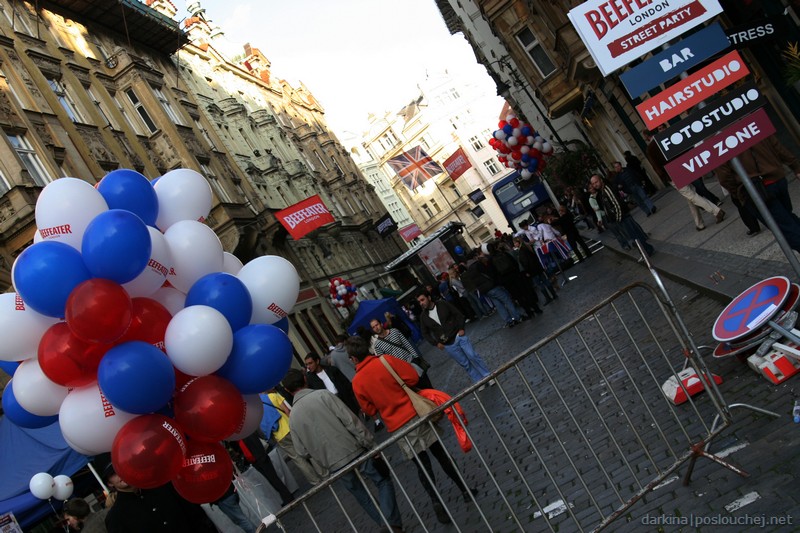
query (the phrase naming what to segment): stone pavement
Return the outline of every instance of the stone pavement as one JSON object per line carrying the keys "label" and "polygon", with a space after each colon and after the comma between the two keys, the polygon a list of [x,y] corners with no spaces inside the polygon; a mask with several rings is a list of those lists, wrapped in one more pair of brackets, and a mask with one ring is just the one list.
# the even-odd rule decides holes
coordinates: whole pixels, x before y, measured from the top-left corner
{"label": "stone pavement", "polygon": [[[781,386],[773,386],[733,358],[707,361],[710,369],[725,379],[720,388],[727,403],[746,403],[780,413],[777,419],[735,408],[733,425],[714,441],[712,449],[751,473],[745,479],[708,460],[699,459],[689,486],[680,485],[685,467],[609,526],[608,531],[797,531],[800,520],[800,498],[793,489],[800,478],[800,465],[797,460],[800,429],[789,418],[794,398],[800,394],[800,382],[791,379]],[[660,211],[650,218],[635,215],[652,235],[657,251],[653,262],[667,276],[666,287],[698,345],[710,345],[712,322],[734,294],[756,281],[766,265],[785,266],[780,260],[764,261],[770,253],[768,244],[760,243],[755,260],[735,252],[740,246],[723,239],[748,239],[734,212],[726,222],[697,233],[681,197],[669,192],[656,201]],[[504,329],[497,315],[468,325],[468,334],[491,368],[496,368],[619,289],[637,280],[653,284],[649,272],[629,255],[613,249],[614,243],[591,259],[566,271],[572,280],[559,290],[560,299],[545,308],[545,314],[510,330]],[[391,461],[429,531],[520,531],[509,521],[500,496],[475,453],[461,454],[448,429],[443,437],[469,484],[478,488],[477,501],[492,527],[488,528],[473,506],[465,504],[438,467],[434,466],[445,501],[459,527],[439,525],[421,490],[413,468],[395,455]],[[510,419],[505,396],[516,406],[527,397],[523,383],[501,377],[502,393],[497,386],[480,393],[482,402],[493,419],[505,423]],[[437,388],[453,393],[471,385],[464,371],[436,349],[427,346],[424,353],[433,365],[430,378]],[[477,446],[490,449],[498,444],[477,401],[463,400]],[[502,494],[525,508],[526,493],[520,479],[505,463],[489,464],[493,474],[501,479]],[[528,442],[521,435],[507,437],[504,442],[525,467],[525,479],[541,482]],[[558,523],[566,514],[555,516],[553,525],[536,516],[536,509],[530,501],[522,516],[525,531],[575,531],[575,522]],[[310,503],[323,519],[324,531],[352,531],[342,519],[337,519],[329,499]],[[591,510],[581,502],[574,490],[575,479],[564,479],[564,490],[582,524],[592,524]],[[692,248],[690,241],[666,240],[683,229],[692,230],[689,240],[699,234],[713,244],[702,250]],[[424,531],[414,520],[408,502],[402,501],[401,508],[408,531]],[[705,280],[701,267],[713,272],[724,270],[726,284]],[[536,497],[551,505],[561,498],[538,485]],[[305,520],[288,520],[286,531],[313,530]],[[762,528],[759,521],[772,518],[791,520],[793,525],[773,525]],[[354,523],[358,531],[374,531],[378,529],[366,519]],[[681,525],[689,520],[711,522],[715,520],[734,525]],[[598,482],[599,472],[585,472],[588,483]],[[535,370],[528,379],[534,386],[542,380]],[[686,277],[693,276],[687,285],[681,281],[681,270]],[[537,441],[544,451],[552,443]],[[674,362],[679,365],[683,357],[676,353]],[[776,274],[768,270],[762,277]],[[766,239],[765,233],[753,239]],[[577,461],[583,455],[576,450]],[[722,289],[732,291],[728,297]]]}
{"label": "stone pavement", "polygon": [[[706,230],[696,231],[686,200],[672,186],[660,192],[653,198],[658,211],[648,218],[639,210],[634,208],[633,215],[649,236],[657,252],[653,259],[653,264],[662,275],[687,283],[715,298],[727,302],[753,284],[767,277],[778,275],[783,275],[796,282],[800,281],[792,270],[770,231],[762,224],[762,232],[752,237],[746,235],[747,230],[730,198],[713,178],[706,178],[705,183],[712,192],[725,201],[720,207],[726,211],[726,218],[721,224],[715,224],[713,216],[703,212]],[[624,252],[609,231],[598,235],[590,229],[583,234],[598,239],[611,250],[633,258],[633,252]],[[787,177],[790,181],[789,189],[795,206],[800,206],[800,185],[791,173]]]}

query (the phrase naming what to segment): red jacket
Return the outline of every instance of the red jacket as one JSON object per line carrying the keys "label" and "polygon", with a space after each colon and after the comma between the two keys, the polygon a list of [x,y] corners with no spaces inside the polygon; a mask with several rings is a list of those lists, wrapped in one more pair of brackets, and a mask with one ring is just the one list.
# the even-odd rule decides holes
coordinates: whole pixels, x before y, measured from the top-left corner
{"label": "red jacket", "polygon": [[[369,356],[356,366],[356,374],[352,382],[352,387],[359,404],[366,414],[372,416],[378,412],[388,431],[392,432],[400,428],[417,414],[406,393],[377,357]],[[415,369],[407,362],[388,355],[384,355],[385,359],[405,383],[410,386],[415,386],[419,378]]]}

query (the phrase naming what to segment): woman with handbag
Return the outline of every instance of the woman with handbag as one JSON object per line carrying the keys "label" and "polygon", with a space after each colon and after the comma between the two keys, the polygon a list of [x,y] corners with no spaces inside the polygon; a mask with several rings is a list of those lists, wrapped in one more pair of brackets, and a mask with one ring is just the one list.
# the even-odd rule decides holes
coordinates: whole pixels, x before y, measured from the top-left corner
{"label": "woman with handbag", "polygon": [[[369,344],[359,337],[350,337],[345,344],[346,350],[356,365],[356,375],[353,381],[353,390],[363,411],[372,417],[378,413],[390,433],[401,429],[437,407],[429,400],[422,398],[410,388],[418,383],[419,377],[416,371],[409,363],[391,356],[377,357],[369,353]],[[431,500],[437,519],[442,523],[450,523],[450,518],[429,479],[435,483],[435,475],[427,450],[434,456],[442,469],[458,487],[467,503],[476,491],[468,489],[460,477],[452,460],[438,439],[438,427],[431,423],[420,425],[397,442],[406,458],[413,460],[416,454],[416,465],[421,483]]]}

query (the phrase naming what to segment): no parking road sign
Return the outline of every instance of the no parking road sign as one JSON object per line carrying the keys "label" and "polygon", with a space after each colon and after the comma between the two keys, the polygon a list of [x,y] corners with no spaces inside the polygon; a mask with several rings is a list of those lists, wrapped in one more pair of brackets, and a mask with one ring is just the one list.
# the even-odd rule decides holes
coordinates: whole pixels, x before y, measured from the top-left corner
{"label": "no parking road sign", "polygon": [[768,322],[783,306],[790,293],[791,284],[787,277],[777,276],[760,281],[743,292],[732,301],[722,312],[717,319],[712,329],[712,335],[717,341],[724,342],[734,341],[758,329]]}

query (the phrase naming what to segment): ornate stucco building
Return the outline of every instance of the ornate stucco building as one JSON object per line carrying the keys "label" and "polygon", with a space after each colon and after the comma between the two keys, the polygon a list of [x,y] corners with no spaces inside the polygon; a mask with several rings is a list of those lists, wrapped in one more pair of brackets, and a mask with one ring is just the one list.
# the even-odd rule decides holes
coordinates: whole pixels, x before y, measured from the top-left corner
{"label": "ornate stucco building", "polygon": [[[238,57],[229,57],[213,45],[221,30],[208,23],[198,3],[181,29],[174,3],[164,0],[106,2],[102,0],[57,1],[32,3],[0,0],[0,127],[5,135],[0,143],[0,289],[10,290],[10,269],[16,256],[32,241],[35,231],[34,206],[39,193],[48,182],[63,176],[74,176],[95,183],[114,168],[134,168],[151,179],[175,168],[191,168],[205,174],[215,195],[208,223],[219,236],[225,250],[236,254],[243,262],[262,254],[282,255],[294,263],[302,279],[300,299],[291,318],[293,326],[290,334],[297,354],[326,350],[333,335],[341,330],[341,315],[328,304],[327,281],[334,273],[368,289],[396,286],[382,266],[406,248],[397,237],[380,238],[372,224],[386,212],[346,151],[325,125],[323,108],[303,86],[296,88],[271,76],[267,59],[255,48],[246,47]],[[320,194],[337,221],[298,241],[291,240],[272,214],[313,194]]]}

